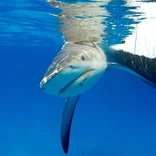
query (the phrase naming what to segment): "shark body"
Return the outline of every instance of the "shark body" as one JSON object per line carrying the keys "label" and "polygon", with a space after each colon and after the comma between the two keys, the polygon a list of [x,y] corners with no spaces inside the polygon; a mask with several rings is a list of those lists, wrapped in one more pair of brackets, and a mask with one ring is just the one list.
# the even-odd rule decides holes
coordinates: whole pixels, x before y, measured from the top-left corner
{"label": "shark body", "polygon": [[102,76],[104,72],[107,67],[107,64],[106,57],[102,49],[98,47],[95,43],[83,44],[84,43],[79,44],[75,43],[66,43],[62,48],[61,50],[53,60],[52,62],[40,83],[40,88],[45,92],[51,95],[57,96],[60,97],[65,97],[66,99],[65,105],[62,117],[61,134],[61,141],[64,152],[66,153],[68,152],[69,144],[70,132],[72,120],[74,113],[75,107],[79,99],[80,95],[88,90],[98,82],[98,81]]}
{"label": "shark body", "polygon": [[[61,50],[53,60],[52,63],[44,75],[40,83],[40,88],[45,92],[51,95],[62,97],[66,98],[64,110],[63,111],[61,129],[61,139],[62,147],[65,153],[68,153],[70,138],[70,133],[72,122],[73,117],[76,105],[80,97],[80,95],[87,91],[95,85],[103,75],[107,68],[111,67],[128,72],[138,77],[147,83],[155,87],[155,83],[149,79],[151,77],[147,77],[129,67],[126,61],[123,65],[117,62],[107,62],[106,56],[104,51],[95,43],[72,43],[68,42],[63,45]],[[110,50],[109,53],[113,53]],[[121,53],[116,53],[119,54]]]}

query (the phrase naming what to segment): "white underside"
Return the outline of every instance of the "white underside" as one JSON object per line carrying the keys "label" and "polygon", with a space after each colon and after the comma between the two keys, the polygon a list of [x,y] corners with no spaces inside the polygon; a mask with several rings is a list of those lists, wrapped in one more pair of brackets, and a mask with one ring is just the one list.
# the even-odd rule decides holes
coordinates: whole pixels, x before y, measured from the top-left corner
{"label": "white underside", "polygon": [[66,72],[62,72],[53,78],[48,81],[45,85],[44,88],[45,88],[44,91],[50,94],[55,96],[66,97],[75,96],[81,94],[85,92],[89,89],[95,84],[96,84],[98,80],[99,80],[103,73],[102,71],[97,73],[95,72],[97,71],[94,71],[89,74],[89,78],[84,83],[81,87],[80,85],[81,81],[83,81],[85,78],[86,77],[79,79],[68,88],[61,94],[59,94],[59,91],[63,88],[74,79],[78,77],[82,73],[77,73],[67,74]]}
{"label": "white underside", "polygon": [[141,56],[143,55],[144,56],[150,58],[155,58],[156,56],[156,3],[147,3],[137,2],[131,1],[127,4],[130,6],[133,6],[138,5],[139,7],[138,11],[140,11],[144,13],[144,16],[142,16],[147,18],[143,20],[138,24],[134,25],[135,29],[132,34],[123,40],[126,42],[123,44],[115,45],[110,48],[114,49],[116,51],[120,51],[120,50]]}

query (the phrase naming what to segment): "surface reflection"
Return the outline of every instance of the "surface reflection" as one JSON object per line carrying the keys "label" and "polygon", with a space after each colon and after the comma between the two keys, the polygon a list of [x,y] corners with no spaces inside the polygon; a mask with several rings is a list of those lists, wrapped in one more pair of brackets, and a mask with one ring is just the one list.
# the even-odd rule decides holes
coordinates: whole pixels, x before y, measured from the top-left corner
{"label": "surface reflection", "polygon": [[[83,2],[71,3],[64,3],[60,1],[50,0],[52,1],[48,1],[51,5],[52,7],[61,9],[61,13],[57,15],[57,16],[62,24],[60,30],[63,34],[63,36],[66,42],[95,42],[100,43],[102,42],[102,38],[106,35],[104,31],[106,27],[103,23],[104,19],[110,15],[105,7],[109,2],[110,1],[104,1],[106,2],[100,1]],[[54,16],[56,15],[52,14],[50,15]]]}

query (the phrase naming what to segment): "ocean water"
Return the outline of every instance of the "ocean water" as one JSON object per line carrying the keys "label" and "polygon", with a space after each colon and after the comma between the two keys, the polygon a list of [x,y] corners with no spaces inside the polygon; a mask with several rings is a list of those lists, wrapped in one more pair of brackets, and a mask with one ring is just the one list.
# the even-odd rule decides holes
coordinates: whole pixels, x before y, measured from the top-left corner
{"label": "ocean water", "polygon": [[[61,9],[52,6],[47,2],[43,0],[0,0],[0,73],[1,71],[0,81],[0,156],[61,156],[65,155],[61,147],[60,134],[60,129],[62,113],[65,99],[49,95],[45,93],[39,88],[39,84],[44,74],[54,57],[60,50],[65,41],[62,32],[69,29],[74,32],[68,24],[61,30],[61,23],[57,17],[61,13]],[[82,95],[76,109],[73,121],[70,140],[69,156],[156,156],[156,150],[156,93],[155,89],[137,77],[124,71],[113,68],[108,70],[96,85],[87,92]],[[96,33],[101,33],[102,28],[104,33],[102,37],[97,36],[96,40],[100,40],[101,47],[120,44],[126,42],[126,37],[132,35],[135,29],[137,33],[138,24],[150,17],[151,21],[155,19],[154,8],[155,2],[145,1],[138,3],[134,1],[114,0],[110,1],[92,1],[86,0],[84,5],[104,3],[100,8],[100,12],[85,11],[87,15],[94,16],[100,13],[99,17],[102,18],[102,25],[98,24],[94,27]],[[152,35],[152,24],[148,22],[145,28],[151,30],[146,36],[151,44],[145,51],[153,51],[156,42],[154,38],[150,40],[154,35]],[[69,5],[73,4],[77,6],[85,1],[77,1],[63,0],[61,2]],[[145,45],[147,41],[141,40],[138,46]],[[66,35],[68,40],[75,39],[68,36],[69,32]],[[146,9],[147,4],[150,9]],[[136,45],[132,43],[130,47]]]}

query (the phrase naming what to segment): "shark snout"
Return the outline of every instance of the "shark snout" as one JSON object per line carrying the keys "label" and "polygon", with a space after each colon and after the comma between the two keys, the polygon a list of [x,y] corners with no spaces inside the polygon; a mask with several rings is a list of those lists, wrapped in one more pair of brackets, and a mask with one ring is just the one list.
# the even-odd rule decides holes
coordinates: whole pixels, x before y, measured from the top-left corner
{"label": "shark snout", "polygon": [[45,89],[44,86],[50,79],[52,79],[59,73],[64,69],[60,67],[58,68],[57,68],[53,71],[49,73],[49,72],[46,74],[45,75],[41,81],[40,83],[40,87],[43,91]]}
{"label": "shark snout", "polygon": [[44,84],[48,81],[47,80],[45,76],[41,81],[40,83],[40,87],[43,91],[44,90],[44,86],[43,88]]}

